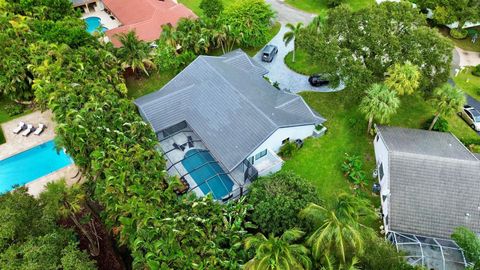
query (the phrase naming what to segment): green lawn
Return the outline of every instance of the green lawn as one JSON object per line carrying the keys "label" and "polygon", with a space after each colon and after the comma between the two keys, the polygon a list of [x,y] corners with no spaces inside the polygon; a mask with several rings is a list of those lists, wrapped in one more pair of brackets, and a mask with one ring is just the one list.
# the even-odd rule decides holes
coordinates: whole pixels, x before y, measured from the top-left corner
{"label": "green lawn", "polygon": [[[328,129],[327,134],[320,138],[307,139],[303,148],[291,159],[285,162],[284,169],[291,170],[312,182],[320,188],[322,198],[329,200],[336,196],[339,192],[350,190],[350,184],[343,175],[341,168],[345,153],[360,155],[365,160],[365,171],[369,177],[374,167],[373,137],[366,134],[367,124],[362,115],[358,110],[358,100],[350,89],[334,93],[326,93],[306,92],[300,93],[310,106],[327,119],[325,125]],[[392,117],[388,125],[413,128],[421,128],[427,120],[433,116],[434,111],[433,107],[419,96],[406,96],[401,98],[401,106],[396,115]],[[460,140],[478,139],[478,135],[457,116],[453,115],[447,119],[451,130]]]}
{"label": "green lawn", "polygon": [[168,82],[176,75],[176,72],[170,71],[165,72],[156,72],[152,73],[149,77],[143,77],[137,78],[133,76],[127,77],[126,83],[128,90],[128,96],[134,99],[142,96],[157,90],[164,86]]}
{"label": "green lawn", "polygon": [[[437,28],[442,34],[450,39],[454,44],[456,46],[465,50],[471,51],[480,52],[480,40],[476,40],[478,41],[476,43],[472,43],[470,37],[460,40],[452,38],[449,33],[450,28],[443,26],[439,26],[441,27],[437,27]],[[480,31],[480,26],[476,26],[478,27],[474,27],[479,33]]]}
{"label": "green lawn", "polygon": [[[198,16],[203,15],[203,11],[202,10],[199,6],[200,6],[201,0],[178,0],[178,2],[184,5],[190,9]],[[233,1],[231,0],[223,0],[224,7],[226,7],[231,3],[233,3]]]}
{"label": "green lawn", "polygon": [[313,63],[306,65],[310,60],[309,55],[304,51],[300,49],[297,49],[295,55],[295,62],[293,62],[293,54],[294,53],[290,52],[285,56],[284,61],[287,66],[298,73],[306,75],[310,75],[318,73],[322,73],[322,68],[320,65]]}
{"label": "green lawn", "polygon": [[471,72],[472,68],[467,68],[463,70],[454,78],[455,84],[465,92],[478,100],[480,100],[480,77],[475,76],[471,74]]}
{"label": "green lawn", "polygon": [[[290,5],[298,9],[311,13],[315,13],[321,16],[326,16],[328,8],[327,4],[327,0],[286,0],[285,2]],[[345,0],[345,4],[349,5],[353,10],[358,10],[370,6],[376,2],[373,0]]]}

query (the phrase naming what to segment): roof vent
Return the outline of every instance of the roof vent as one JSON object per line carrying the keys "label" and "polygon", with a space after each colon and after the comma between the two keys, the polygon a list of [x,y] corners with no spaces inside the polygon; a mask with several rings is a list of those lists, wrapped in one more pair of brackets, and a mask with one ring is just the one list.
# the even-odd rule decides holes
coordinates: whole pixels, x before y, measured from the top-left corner
{"label": "roof vent", "polygon": [[468,213],[465,214],[466,217],[470,217],[470,214]]}

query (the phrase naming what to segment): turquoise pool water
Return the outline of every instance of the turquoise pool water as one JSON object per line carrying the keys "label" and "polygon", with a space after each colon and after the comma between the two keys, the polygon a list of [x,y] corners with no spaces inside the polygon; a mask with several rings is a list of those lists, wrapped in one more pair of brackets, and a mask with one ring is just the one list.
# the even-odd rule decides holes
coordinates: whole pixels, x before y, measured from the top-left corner
{"label": "turquoise pool water", "polygon": [[[204,194],[212,193],[215,199],[219,200],[232,191],[233,181],[226,175],[225,175],[223,170],[210,154],[209,152],[197,149],[193,149],[188,151],[182,161],[182,164],[200,188]],[[208,179],[208,184],[204,181]]]}
{"label": "turquoise pool water", "polygon": [[[87,31],[92,34],[93,33],[98,31],[98,27],[101,26],[101,19],[98,17],[89,17],[85,19],[85,20],[87,27]],[[103,33],[104,32],[108,29],[104,27],[101,28],[101,29]]]}
{"label": "turquoise pool water", "polygon": [[58,170],[68,165],[72,164],[72,160],[63,150],[57,153],[54,141],[52,140],[10,157],[0,161],[0,194],[11,190],[13,185],[23,185],[36,179]]}

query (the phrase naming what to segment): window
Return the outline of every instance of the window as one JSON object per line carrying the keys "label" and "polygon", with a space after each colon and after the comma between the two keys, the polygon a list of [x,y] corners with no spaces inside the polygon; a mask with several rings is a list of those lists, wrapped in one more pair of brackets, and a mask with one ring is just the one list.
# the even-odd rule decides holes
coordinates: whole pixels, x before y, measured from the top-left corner
{"label": "window", "polygon": [[379,135],[376,135],[376,141],[378,142],[379,139]]}
{"label": "window", "polygon": [[385,225],[388,226],[389,224],[389,218],[387,214],[385,217]]}
{"label": "window", "polygon": [[248,158],[248,160],[252,166],[254,163],[254,156],[252,156]]}
{"label": "window", "polygon": [[264,150],[260,152],[255,155],[255,160],[258,160],[264,156],[268,155],[267,154],[267,149]]}
{"label": "window", "polygon": [[282,144],[284,144],[288,142],[290,140],[289,137],[285,139],[282,141]]}
{"label": "window", "polygon": [[379,172],[380,180],[382,180],[384,175],[383,164],[380,164],[379,168]]}
{"label": "window", "polygon": [[384,203],[387,198],[387,195],[382,195],[382,200]]}

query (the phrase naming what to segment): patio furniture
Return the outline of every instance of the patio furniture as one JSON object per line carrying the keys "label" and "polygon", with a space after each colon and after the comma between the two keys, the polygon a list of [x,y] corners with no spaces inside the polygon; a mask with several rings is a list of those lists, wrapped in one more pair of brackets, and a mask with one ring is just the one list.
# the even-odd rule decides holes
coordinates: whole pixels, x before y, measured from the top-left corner
{"label": "patio furniture", "polygon": [[19,122],[17,127],[13,130],[13,133],[16,134],[20,133],[22,130],[26,128],[26,124],[23,122]]}
{"label": "patio furniture", "polygon": [[187,192],[190,188],[190,187],[187,181],[182,177],[180,180],[181,186],[177,188],[177,187],[174,188],[174,192],[178,195],[181,195]]}
{"label": "patio furniture", "polygon": [[191,136],[187,136],[188,144],[188,145],[190,148],[194,147],[194,145],[193,138]]}
{"label": "patio furniture", "polygon": [[28,124],[26,128],[21,134],[21,135],[27,137],[25,136],[29,136],[32,131],[34,131],[34,129],[33,125],[29,124]]}
{"label": "patio furniture", "polygon": [[46,127],[44,124],[40,123],[37,129],[35,130],[34,135],[38,135],[37,136],[41,134],[44,130]]}
{"label": "patio furniture", "polygon": [[183,145],[178,145],[178,144],[174,142],[173,145],[174,149],[177,149],[183,151],[185,150],[185,146]]}

